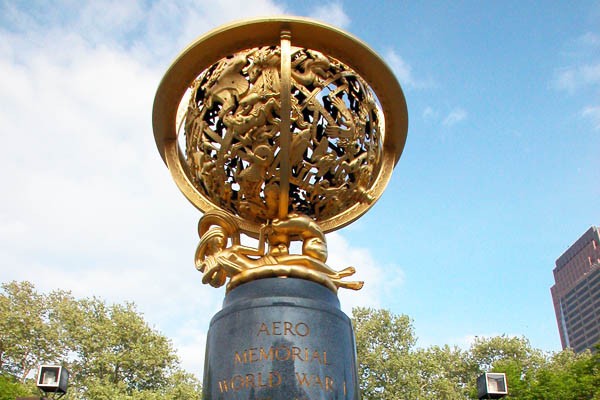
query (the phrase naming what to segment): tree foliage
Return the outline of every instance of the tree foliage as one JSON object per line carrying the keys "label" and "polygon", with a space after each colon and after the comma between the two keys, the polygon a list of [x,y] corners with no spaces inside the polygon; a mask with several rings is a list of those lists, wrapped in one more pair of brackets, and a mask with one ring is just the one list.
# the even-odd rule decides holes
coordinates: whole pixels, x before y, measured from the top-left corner
{"label": "tree foliage", "polygon": [[533,400],[600,400],[600,349],[594,356],[590,351],[575,355],[570,349],[551,354],[532,348],[528,339],[504,336],[485,338],[476,338],[468,350],[462,350],[458,348],[433,346],[425,349],[415,348],[416,341],[411,321],[406,315],[396,316],[385,310],[357,308],[353,310],[353,321],[356,335],[360,382],[363,400],[396,399],[441,399],[452,400],[477,398],[476,378],[484,372],[504,372],[507,377],[509,395],[506,399]]}
{"label": "tree foliage", "polygon": [[6,374],[0,374],[0,400],[14,400],[18,397],[23,397],[34,394],[34,392],[20,382],[13,376]]}
{"label": "tree foliage", "polygon": [[78,355],[69,365],[71,369],[78,377],[82,383],[86,383],[91,379],[116,385],[122,382],[128,391],[156,390],[166,385],[171,372],[175,369],[177,360],[170,342],[163,336],[149,328],[132,304],[108,306],[98,299],[87,299],[73,303],[74,309],[69,311],[70,323],[69,330],[74,352]]}
{"label": "tree foliage", "polygon": [[433,399],[445,399],[452,400],[465,398],[468,388],[468,382],[472,375],[470,364],[467,362],[468,354],[464,351],[456,347],[446,346],[441,347],[435,346],[425,349],[416,349],[412,354],[418,361],[419,396],[414,398]]}
{"label": "tree foliage", "polygon": [[64,336],[59,333],[60,322],[54,313],[55,305],[65,294],[61,292],[56,292],[48,296],[38,294],[32,284],[28,282],[2,284],[4,294],[0,296],[0,370],[13,376],[23,382],[29,373],[40,364],[47,363],[65,356],[67,350],[63,342]]}
{"label": "tree foliage", "polygon": [[[38,294],[30,282],[12,282],[2,285],[3,292],[0,296],[0,371],[5,374],[0,384],[10,387],[18,382],[24,383],[27,377],[41,364],[61,364],[70,371],[68,399],[114,399],[118,400],[200,398],[200,385],[194,377],[180,369],[175,351],[168,339],[148,326],[133,304],[109,304],[97,298],[75,299],[68,292],[56,291],[46,294]],[[28,391],[22,385],[19,390]]]}
{"label": "tree foliage", "polygon": [[361,308],[356,308],[353,312],[353,318],[357,347],[357,355],[359,362],[359,376],[363,397],[371,399],[394,400],[401,398],[412,398],[417,391],[415,376],[417,365],[412,357],[409,357],[409,351],[414,346],[416,341],[410,319],[406,315],[396,316],[385,310],[376,310]]}
{"label": "tree foliage", "polygon": [[435,346],[428,349],[415,349],[416,340],[411,320],[405,315],[396,316],[385,310],[376,310],[356,307],[353,311],[353,320],[356,336],[360,383],[363,400],[383,399],[387,400],[408,399],[464,399],[469,375],[469,366],[464,352],[457,348]]}
{"label": "tree foliage", "polygon": [[[28,282],[2,284],[0,295],[0,400],[12,400],[17,397],[35,394],[34,387],[26,379],[41,364],[63,364],[70,372],[69,390],[65,400],[159,400],[200,399],[200,385],[195,377],[181,369],[170,341],[148,325],[133,304],[109,304],[97,298],[75,299],[69,292],[55,291],[42,295]],[[359,367],[359,377],[363,400],[432,399],[456,400],[477,398],[476,378],[484,372],[506,372],[510,399],[529,400],[600,400],[600,347],[595,354],[588,352],[576,354],[569,350],[548,354],[533,348],[527,339],[504,336],[476,338],[468,350],[447,346],[417,347],[412,321],[405,315],[395,315],[386,310],[355,308],[353,312]]]}
{"label": "tree foliage", "polygon": [[522,392],[521,398],[529,400],[538,399],[576,400],[583,399],[600,399],[600,366],[589,351],[576,355],[570,348],[551,356],[546,365],[538,370],[535,375],[531,377],[526,388]]}

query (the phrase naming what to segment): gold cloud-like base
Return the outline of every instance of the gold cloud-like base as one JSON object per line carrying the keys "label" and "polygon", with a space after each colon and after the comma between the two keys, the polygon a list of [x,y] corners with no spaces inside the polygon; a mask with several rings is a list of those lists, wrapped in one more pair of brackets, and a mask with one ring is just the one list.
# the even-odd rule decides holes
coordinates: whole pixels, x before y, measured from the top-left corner
{"label": "gold cloud-like base", "polygon": [[241,285],[248,282],[259,279],[278,277],[281,278],[296,278],[309,280],[324,286],[336,293],[339,287],[357,290],[362,288],[364,282],[358,281],[342,281],[338,279],[333,279],[325,274],[310,270],[302,266],[273,265],[267,266],[259,267],[245,271],[233,277],[226,287],[228,292]]}

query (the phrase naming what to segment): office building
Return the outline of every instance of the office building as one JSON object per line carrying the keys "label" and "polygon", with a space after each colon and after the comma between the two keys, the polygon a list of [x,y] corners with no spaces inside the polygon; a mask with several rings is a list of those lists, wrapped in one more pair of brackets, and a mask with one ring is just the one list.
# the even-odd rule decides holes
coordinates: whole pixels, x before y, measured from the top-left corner
{"label": "office building", "polygon": [[587,231],[556,260],[556,266],[553,271],[555,283],[551,290],[561,342],[563,349],[569,347],[576,352],[581,352],[588,348],[594,350],[594,346],[600,341],[600,233],[598,227],[593,226]]}

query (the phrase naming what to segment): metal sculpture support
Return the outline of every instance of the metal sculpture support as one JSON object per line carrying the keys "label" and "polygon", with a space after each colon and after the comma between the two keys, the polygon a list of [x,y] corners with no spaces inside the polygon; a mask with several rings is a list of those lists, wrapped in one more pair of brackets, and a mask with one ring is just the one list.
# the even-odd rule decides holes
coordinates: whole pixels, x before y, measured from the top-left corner
{"label": "metal sculpture support", "polygon": [[[245,282],[263,278],[282,276],[293,278],[307,279],[322,284],[335,292],[340,287],[358,290],[363,287],[363,282],[355,281],[343,281],[342,278],[353,275],[356,271],[352,266],[336,272],[326,265],[327,249],[325,236],[317,224],[307,216],[293,214],[282,220],[276,219],[261,229],[258,248],[240,245],[239,229],[227,214],[217,211],[209,211],[200,221],[199,232],[201,240],[196,252],[195,263],[198,270],[204,273],[202,281],[216,287],[223,286],[227,277],[232,278],[227,286],[230,290]],[[302,237],[302,254],[298,255],[290,254],[288,249],[291,238],[297,236]],[[265,244],[267,237],[270,244],[269,252],[265,252]],[[230,241],[231,245],[226,245]]]}
{"label": "metal sculpture support", "polygon": [[[403,93],[388,66],[362,42],[335,28],[307,19],[283,17],[245,21],[221,27],[199,38],[178,57],[161,82],[154,102],[153,123],[157,146],[182,193],[204,214],[198,225],[200,240],[195,256],[195,267],[203,273],[202,282],[215,287],[227,286],[225,307],[213,320],[209,334],[205,376],[206,398],[311,398],[358,398],[353,351],[352,333],[348,318],[339,309],[336,294],[339,288],[359,290],[364,282],[349,279],[355,272],[353,265],[336,270],[327,265],[326,233],[347,225],[365,213],[381,195],[403,150],[407,129],[407,112]],[[323,372],[329,360],[342,369],[332,375],[296,373],[297,366],[307,367],[309,349],[291,340],[309,340],[291,328],[305,325],[315,346],[329,346],[329,353],[311,350],[321,361],[318,371]],[[250,337],[232,329],[242,318],[257,343],[234,353],[228,365],[215,350],[224,344],[221,330],[236,331],[227,338],[243,347]],[[341,348],[328,337],[327,318],[314,310],[335,314],[339,320],[335,333],[351,339]],[[280,357],[272,336],[282,336],[282,348],[290,349],[289,357]],[[288,308],[274,304],[282,290],[287,290]],[[259,239],[255,247],[242,244],[242,234]],[[240,303],[253,312],[255,317],[240,317]],[[255,309],[257,304],[271,301],[271,306],[261,314]],[[302,242],[299,254],[292,254],[291,242]],[[285,362],[291,362],[292,372],[285,374]],[[299,313],[296,321],[284,320],[293,313]],[[275,370],[264,367],[269,361]],[[223,327],[217,321],[229,321]],[[263,332],[266,341],[258,340]]]}

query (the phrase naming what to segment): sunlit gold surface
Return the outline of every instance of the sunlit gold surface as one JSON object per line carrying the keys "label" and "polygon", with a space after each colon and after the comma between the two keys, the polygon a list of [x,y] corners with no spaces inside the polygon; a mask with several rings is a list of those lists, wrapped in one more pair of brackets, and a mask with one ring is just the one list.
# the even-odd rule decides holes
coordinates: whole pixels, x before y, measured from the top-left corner
{"label": "sunlit gold surface", "polygon": [[383,152],[379,112],[373,95],[364,81],[349,67],[316,51],[290,47],[286,36],[280,48],[266,47],[250,49],[219,61],[204,72],[194,83],[183,126],[186,141],[185,168],[191,174],[190,181],[201,195],[214,205],[253,223],[262,224],[276,217],[283,218],[290,212],[300,212],[322,222],[358,204],[370,204],[374,199],[371,188],[379,174]]}
{"label": "sunlit gold surface", "polygon": [[[403,93],[389,68],[362,42],[335,28],[314,21],[298,18],[282,17],[245,21],[221,27],[203,36],[182,52],[164,76],[155,98],[153,114],[154,133],[158,148],[180,190],[198,208],[206,213],[199,226],[201,239],[196,255],[196,267],[204,273],[203,282],[220,287],[230,278],[229,289],[250,280],[273,276],[297,277],[312,280],[335,290],[340,287],[359,289],[363,282],[347,282],[340,279],[354,273],[353,267],[337,272],[326,266],[326,247],[324,233],[345,226],[366,212],[381,195],[402,152],[406,138],[407,112]],[[240,232],[259,238],[259,247],[251,248],[240,244]],[[295,239],[303,242],[303,254],[289,255],[289,245]]]}
{"label": "sunlit gold surface", "polygon": [[[203,282],[215,287],[224,285],[228,277],[232,278],[228,286],[228,290],[250,280],[276,276],[283,277],[293,277],[311,280],[324,285],[335,291],[340,287],[358,290],[364,285],[362,281],[344,281],[343,278],[353,275],[356,271],[352,266],[336,272],[326,265],[327,255],[327,248],[325,236],[316,223],[307,216],[291,214],[282,220],[276,219],[261,229],[257,248],[240,245],[240,233],[233,218],[223,211],[215,210],[206,213],[201,219],[199,225],[200,242],[196,250],[195,259],[196,268],[203,273]],[[290,242],[296,239],[302,240],[302,254],[290,254]],[[270,245],[267,251],[266,242]]]}
{"label": "sunlit gold surface", "polygon": [[[318,174],[324,175],[329,164],[337,176],[312,182],[312,190],[305,192],[300,188],[290,195],[289,211],[302,212],[316,219],[324,231],[328,232],[346,225],[367,211],[381,195],[404,146],[407,128],[407,114],[404,96],[393,74],[381,59],[363,43],[340,30],[314,21],[297,18],[281,17],[240,22],[219,28],[200,38],[180,54],[165,75],[159,87],[154,103],[153,122],[158,149],[168,165],[177,184],[185,195],[195,206],[204,211],[214,208],[228,209],[234,216],[243,232],[256,235],[261,225],[269,219],[271,212],[263,186],[259,195],[261,201],[256,201],[255,190],[240,194],[229,207],[223,204],[228,202],[229,189],[224,182],[223,197],[211,190],[203,190],[192,157],[179,147],[176,115],[182,99],[189,88],[199,84],[198,80],[204,72],[231,57],[228,73],[237,78],[249,73],[248,69],[255,69],[252,58],[244,64],[239,72],[235,72],[236,57],[242,57],[253,49],[272,50],[270,54],[261,55],[264,68],[260,73],[264,82],[274,64],[278,66],[282,31],[290,32],[292,51],[298,59],[292,59],[292,85],[294,89],[310,87],[310,94],[320,86],[332,85],[332,91],[344,86],[341,81],[330,83],[326,82],[347,67],[350,74],[369,84],[362,88],[364,95],[373,96],[381,108],[369,122],[369,128],[380,130],[376,146],[381,146],[382,153],[372,165],[368,163],[367,149],[364,144],[358,157],[362,160],[351,164],[351,147],[333,161],[331,155],[322,157]],[[239,104],[240,96],[251,94],[269,96],[269,90],[279,89],[279,82],[273,82],[273,87],[252,85],[246,77],[248,89],[233,85],[230,91],[234,107],[226,113],[230,122],[257,112],[270,119],[266,127],[276,129],[274,141],[279,137],[278,124],[281,120],[280,99],[278,94],[270,103],[268,98],[247,97],[247,103]],[[326,133],[331,144],[325,153],[336,153],[332,146],[337,129],[341,139],[355,127],[361,128],[365,117],[356,111],[346,126],[341,121],[348,105],[339,103],[323,113],[324,117],[333,112],[338,114]],[[253,152],[252,146],[238,146],[230,155],[233,160]],[[311,138],[311,145],[318,149],[316,156],[303,155],[305,166],[312,165],[322,149],[314,142],[317,138]],[[294,148],[294,141],[301,142],[302,127],[296,126],[293,133],[291,153]],[[273,157],[270,167],[280,169],[276,154],[279,143],[272,147]],[[292,124],[295,110],[305,109],[311,105],[306,100],[304,104],[292,104]],[[214,170],[218,173],[242,174],[243,167],[231,172]],[[342,193],[346,200],[327,201]],[[360,170],[362,166],[362,172],[345,177],[351,169]],[[334,59],[332,68],[327,69],[321,65]],[[216,142],[205,134],[201,141]],[[267,154],[261,157],[265,163],[270,160],[271,155]],[[224,83],[218,83],[214,89],[224,88]],[[243,111],[244,106],[251,107],[247,115]],[[363,106],[368,107],[370,100],[365,98]],[[277,177],[267,183],[277,184]],[[301,177],[289,177],[294,188],[293,180]],[[313,83],[303,83],[313,78]],[[271,196],[272,187],[266,191]],[[207,164],[205,173],[211,170]],[[275,202],[279,208],[279,197]]]}
{"label": "sunlit gold surface", "polygon": [[[279,185],[279,199],[278,218],[285,218],[289,211],[289,201],[291,170],[291,163],[290,156],[292,136],[291,125],[292,122],[291,113],[291,34],[288,30],[281,31],[281,44],[280,48],[281,54],[281,63],[280,76],[281,80],[280,101],[281,108],[279,129],[280,133],[279,171],[278,175]],[[270,206],[267,192],[263,194],[265,206],[268,215]]]}

